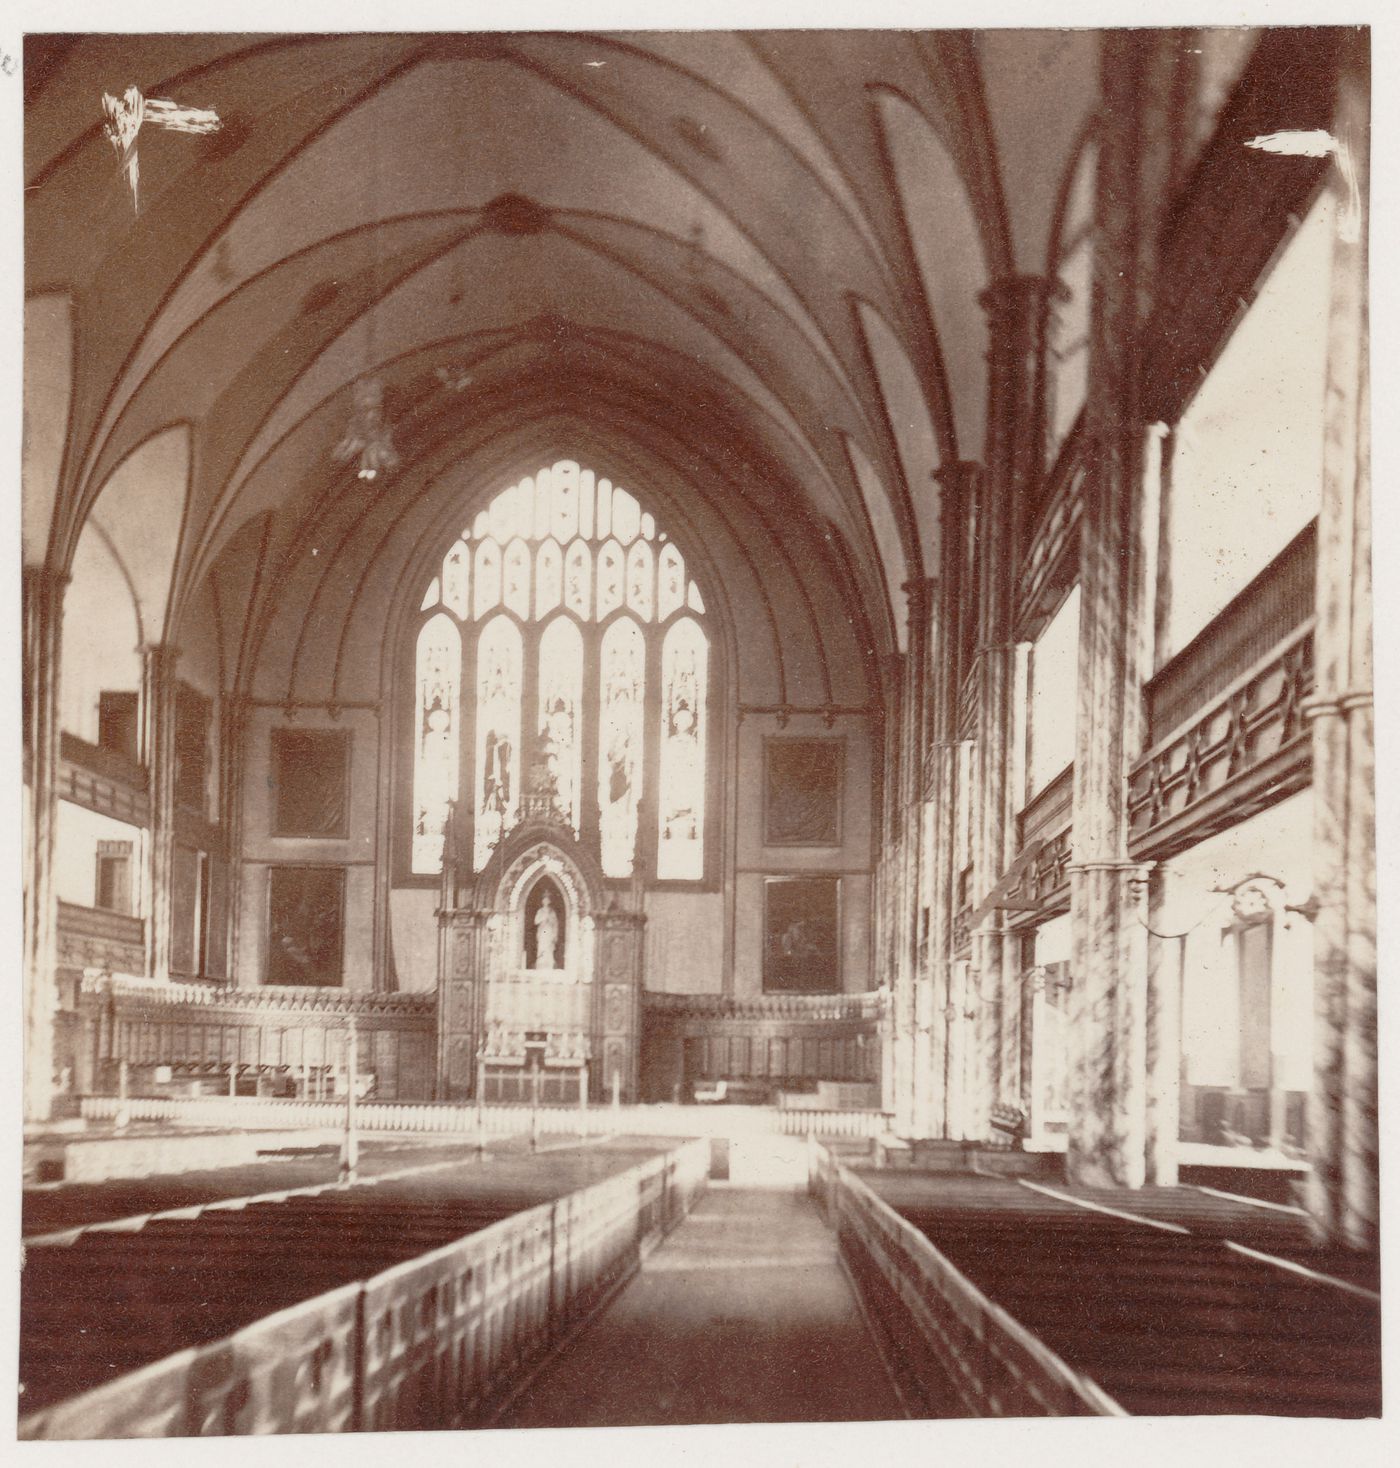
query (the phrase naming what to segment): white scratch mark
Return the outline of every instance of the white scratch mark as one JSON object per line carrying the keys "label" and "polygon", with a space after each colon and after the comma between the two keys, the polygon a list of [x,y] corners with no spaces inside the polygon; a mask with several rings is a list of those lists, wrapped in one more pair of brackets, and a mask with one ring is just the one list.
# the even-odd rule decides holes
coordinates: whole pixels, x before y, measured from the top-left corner
{"label": "white scratch mark", "polygon": [[1322,158],[1330,155],[1340,147],[1334,137],[1325,129],[1283,131],[1261,135],[1247,141],[1245,146],[1280,155]]}
{"label": "white scratch mark", "polygon": [[584,65],[593,68],[600,68],[608,64],[604,61],[595,61],[591,60],[585,62]]}
{"label": "white scratch mark", "polygon": [[1333,157],[1347,189],[1348,194],[1347,205],[1338,223],[1338,235],[1346,243],[1356,243],[1360,240],[1362,211],[1359,182],[1350,148],[1325,129],[1297,129],[1260,135],[1246,141],[1245,146],[1278,155],[1286,156],[1320,158]]}
{"label": "white scratch mark", "polygon": [[217,113],[210,109],[184,107],[168,100],[144,97],[137,87],[128,87],[120,99],[104,92],[102,99],[102,108],[105,116],[104,131],[118,155],[121,167],[132,193],[134,210],[139,213],[139,160],[137,145],[140,132],[144,124],[184,133],[202,135],[217,131],[222,125]]}

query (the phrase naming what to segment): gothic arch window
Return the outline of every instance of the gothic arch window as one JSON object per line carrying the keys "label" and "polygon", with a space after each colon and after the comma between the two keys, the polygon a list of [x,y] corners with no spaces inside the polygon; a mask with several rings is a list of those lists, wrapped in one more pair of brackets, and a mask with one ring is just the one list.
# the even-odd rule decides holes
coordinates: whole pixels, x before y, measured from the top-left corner
{"label": "gothic arch window", "polygon": [[421,604],[417,657],[412,872],[423,876],[441,872],[443,834],[450,804],[462,823],[462,852],[479,872],[503,837],[525,816],[551,815],[596,845],[605,876],[633,876],[639,850],[659,881],[702,880],[706,853],[706,770],[710,651],[703,598],[676,543],[631,493],[571,461],[561,461],[507,487],[471,519],[433,570]]}

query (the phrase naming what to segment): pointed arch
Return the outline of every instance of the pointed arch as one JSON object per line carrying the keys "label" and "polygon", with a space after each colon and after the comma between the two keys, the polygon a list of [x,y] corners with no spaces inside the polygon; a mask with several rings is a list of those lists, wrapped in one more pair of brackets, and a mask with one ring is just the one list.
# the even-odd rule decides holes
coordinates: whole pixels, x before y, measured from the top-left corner
{"label": "pointed arch", "polygon": [[[657,880],[702,879],[706,849],[706,726],[711,658],[703,595],[683,552],[641,497],[565,458],[500,490],[476,512],[439,560],[423,567],[430,595],[415,600],[423,645],[458,660],[461,711],[452,718],[460,765],[425,762],[429,694],[419,669],[411,873],[421,877],[441,871],[443,780],[453,785],[473,870],[480,872],[519,822],[562,822],[579,839],[597,840],[601,866],[609,878],[631,876],[639,849]],[[664,769],[669,802],[663,811],[642,788]],[[455,654],[445,654],[444,624],[466,624]],[[644,793],[648,798],[646,830],[638,828]]]}

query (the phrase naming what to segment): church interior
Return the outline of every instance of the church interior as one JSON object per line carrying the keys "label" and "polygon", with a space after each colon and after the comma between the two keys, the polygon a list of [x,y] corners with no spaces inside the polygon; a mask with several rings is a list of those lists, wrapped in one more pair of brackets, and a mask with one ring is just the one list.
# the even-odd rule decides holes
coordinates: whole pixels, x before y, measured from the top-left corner
{"label": "church interior", "polygon": [[[1357,1312],[1372,1309],[1379,1234],[1368,345],[1369,35],[1364,28],[1093,30],[28,35],[24,48],[23,626],[25,1155],[48,1146],[323,1126],[340,1111],[406,1134],[495,1125],[611,1115],[618,1133],[834,1138],[812,1183],[832,1224],[873,1336],[915,1373],[867,1193],[916,1222],[986,1174],[1065,1228],[1075,1202],[1205,1237],[1167,1198],[1228,1209],[1239,1247],[1300,1257]],[[1294,1396],[1320,1415],[1366,1415],[1378,1384],[1365,1321],[1348,1315],[1330,1336],[1361,1396]],[[1074,1410],[1183,1410],[1086,1365]],[[923,1326],[931,1372],[956,1375],[948,1330]],[[894,1373],[900,1403],[941,1416],[938,1393]],[[1214,1410],[1288,1410],[1266,1394]]]}

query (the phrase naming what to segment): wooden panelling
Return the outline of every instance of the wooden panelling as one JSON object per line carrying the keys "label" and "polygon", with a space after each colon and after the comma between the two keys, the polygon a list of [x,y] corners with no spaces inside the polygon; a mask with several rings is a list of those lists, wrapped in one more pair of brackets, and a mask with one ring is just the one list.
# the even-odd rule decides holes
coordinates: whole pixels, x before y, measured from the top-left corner
{"label": "wooden panelling", "polygon": [[1071,821],[1073,786],[1073,767],[1069,766],[1044,787],[1027,806],[1019,818],[1020,845],[1024,847],[1034,840],[1048,837],[1067,827]]}
{"label": "wooden panelling", "polygon": [[1232,683],[1190,721],[1156,744],[1131,772],[1129,780],[1129,842],[1134,856],[1164,857],[1240,820],[1305,785],[1311,773],[1311,744],[1301,706],[1313,687],[1312,632],[1307,626]]}
{"label": "wooden panelling", "polygon": [[94,1032],[111,1036],[97,1059],[110,1066],[124,1059],[133,1065],[170,1065],[186,1077],[215,1076],[235,1064],[246,1074],[261,1074],[275,1082],[279,1073],[299,1074],[303,1068],[337,1064],[342,1059],[347,1020],[353,1013],[359,1030],[362,1073],[375,1075],[375,1094],[386,1099],[425,1099],[433,1094],[437,996],[430,994],[348,993],[342,990],[282,987],[240,989],[228,985],[169,982],[107,974],[85,975],[81,988],[81,1011]]}
{"label": "wooden panelling", "polygon": [[69,732],[63,732],[60,737],[60,758],[103,779],[125,785],[131,790],[144,792],[147,787],[147,772],[144,766],[121,751],[90,743]]}
{"label": "wooden panelling", "polygon": [[1310,620],[1315,602],[1316,528],[1311,524],[1186,647],[1157,673],[1145,688],[1150,743],[1155,745],[1188,722],[1235,681]]}
{"label": "wooden panelling", "polygon": [[146,769],[121,754],[91,744],[64,732],[60,742],[60,757],[56,793],[59,798],[134,825],[149,826],[150,814]]}
{"label": "wooden panelling", "polygon": [[139,971],[145,964],[145,924],[141,918],[59,901],[57,919],[58,963],[69,968],[104,968],[122,971]]}
{"label": "wooden panelling", "polygon": [[[1075,460],[1067,456],[1062,461],[1064,466],[1041,506],[1019,571],[1014,614],[1015,638],[1019,641],[1032,641],[1059,602],[1063,589],[1077,580],[1081,507],[1080,486],[1084,473]],[[1073,451],[1078,443],[1077,435],[1069,447]]]}

